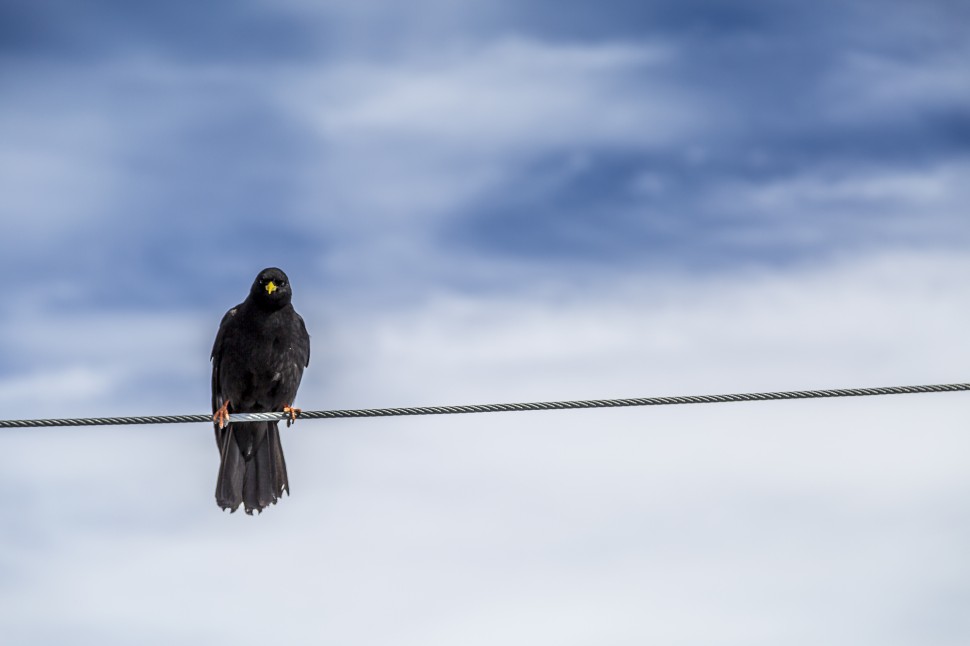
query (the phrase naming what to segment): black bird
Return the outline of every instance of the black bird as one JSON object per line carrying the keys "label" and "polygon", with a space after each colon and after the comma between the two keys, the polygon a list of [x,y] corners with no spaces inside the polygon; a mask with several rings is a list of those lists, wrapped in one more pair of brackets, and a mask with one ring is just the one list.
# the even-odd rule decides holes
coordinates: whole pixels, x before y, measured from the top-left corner
{"label": "black bird", "polygon": [[248,515],[275,503],[285,490],[289,496],[289,485],[277,422],[228,423],[229,413],[266,412],[285,412],[290,414],[287,426],[301,412],[292,406],[310,355],[309,337],[303,319],[291,305],[292,291],[287,275],[279,268],[266,268],[257,276],[245,301],[228,311],[222,319],[212,351],[212,406],[216,440],[220,451],[221,460],[216,489],[216,502],[222,509],[234,512],[242,502]]}

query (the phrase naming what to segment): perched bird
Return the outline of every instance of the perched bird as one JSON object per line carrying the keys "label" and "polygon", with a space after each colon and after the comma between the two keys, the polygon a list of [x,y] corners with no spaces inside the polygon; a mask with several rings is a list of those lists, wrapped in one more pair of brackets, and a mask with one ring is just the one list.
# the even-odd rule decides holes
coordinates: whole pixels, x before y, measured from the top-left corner
{"label": "perched bird", "polygon": [[309,337],[303,319],[291,305],[292,291],[287,275],[279,268],[266,268],[257,276],[246,299],[226,313],[221,322],[212,351],[212,405],[215,434],[221,457],[215,495],[218,506],[233,512],[243,503],[247,515],[276,503],[284,490],[289,494],[289,485],[277,422],[228,423],[229,413],[268,412],[287,412],[290,416],[287,425],[301,412],[292,406],[310,355]]}

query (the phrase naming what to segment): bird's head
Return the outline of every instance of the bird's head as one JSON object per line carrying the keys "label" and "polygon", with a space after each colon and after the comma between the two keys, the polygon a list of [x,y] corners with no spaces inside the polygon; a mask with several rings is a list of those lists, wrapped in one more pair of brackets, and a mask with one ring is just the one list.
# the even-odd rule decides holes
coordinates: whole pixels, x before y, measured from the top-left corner
{"label": "bird's head", "polygon": [[279,308],[291,302],[292,292],[288,278],[284,272],[277,268],[268,268],[261,271],[255,280],[251,288],[250,295],[253,301],[260,305],[272,308]]}

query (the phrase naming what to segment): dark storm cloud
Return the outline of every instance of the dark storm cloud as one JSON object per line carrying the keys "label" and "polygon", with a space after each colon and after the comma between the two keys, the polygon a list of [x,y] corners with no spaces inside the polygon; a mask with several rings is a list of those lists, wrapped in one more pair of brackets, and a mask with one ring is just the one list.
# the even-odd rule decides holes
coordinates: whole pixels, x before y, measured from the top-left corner
{"label": "dark storm cloud", "polygon": [[[74,291],[101,303],[163,303],[194,296],[175,287],[198,267],[215,276],[242,271],[222,249],[255,249],[317,267],[337,247],[365,260],[357,266],[418,268],[393,256],[393,238],[422,243],[430,262],[451,246],[487,262],[513,258],[565,265],[576,259],[608,266],[652,262],[692,269],[823,256],[872,242],[905,247],[918,216],[923,243],[964,244],[970,233],[953,215],[970,145],[970,92],[964,71],[968,48],[960,37],[969,13],[959,2],[684,2],[446,3],[424,0],[406,9],[392,3],[164,3],[6,3],[0,75],[5,101],[0,124],[7,145],[4,217],[23,219],[25,241],[7,238],[8,254],[43,274],[51,254],[75,276],[100,274],[108,247],[125,268],[129,289],[106,288],[103,280],[88,280]],[[938,178],[939,191],[889,210],[876,193],[846,202],[836,190],[813,202],[791,192],[779,200],[777,188],[834,185],[860,177],[872,185],[880,177]],[[44,235],[54,227],[73,232],[69,242]],[[769,188],[774,196],[770,210],[758,199]],[[461,263],[447,276],[460,281]]]}
{"label": "dark storm cloud", "polygon": [[297,16],[274,10],[272,6],[219,0],[203,3],[180,0],[162,3],[133,3],[116,0],[96,0],[80,3],[63,0],[52,0],[36,3],[5,2],[0,10],[0,56],[16,60],[26,58],[89,62],[138,52],[151,51],[184,60],[232,60],[236,62],[296,57],[315,49],[313,34]]}

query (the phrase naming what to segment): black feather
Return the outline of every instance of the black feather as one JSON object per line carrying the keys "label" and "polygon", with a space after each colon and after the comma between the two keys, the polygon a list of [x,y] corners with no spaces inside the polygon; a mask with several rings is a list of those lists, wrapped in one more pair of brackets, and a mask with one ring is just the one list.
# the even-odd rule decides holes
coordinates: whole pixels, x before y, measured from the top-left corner
{"label": "black feather", "polygon": [[[212,352],[212,408],[214,414],[227,400],[229,413],[258,412],[281,412],[284,406],[292,406],[310,355],[309,337],[303,319],[291,306],[292,292],[287,275],[277,268],[267,268],[258,275],[245,301],[227,312],[219,326]],[[221,459],[216,488],[216,501],[221,508],[235,511],[241,503],[249,514],[276,503],[284,491],[289,495],[289,485],[277,421],[229,424],[221,429],[215,424],[215,433]]]}

